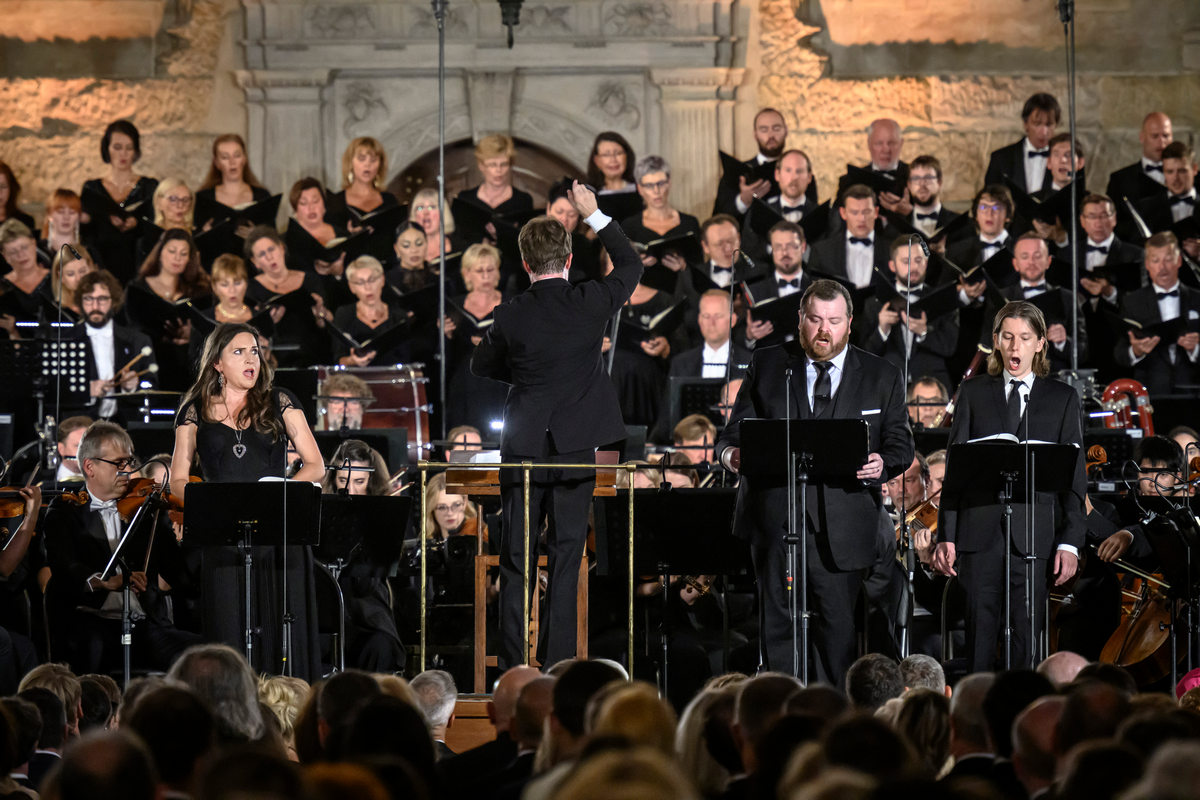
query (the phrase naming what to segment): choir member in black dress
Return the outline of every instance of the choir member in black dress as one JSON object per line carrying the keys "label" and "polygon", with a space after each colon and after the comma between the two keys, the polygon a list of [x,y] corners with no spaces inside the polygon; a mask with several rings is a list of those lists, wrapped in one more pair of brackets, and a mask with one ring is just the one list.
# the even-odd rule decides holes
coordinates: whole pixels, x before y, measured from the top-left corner
{"label": "choir member in black dress", "polygon": [[[2,160],[0,160],[0,223],[13,218],[19,220],[31,230],[35,228],[34,218],[20,209],[18,203],[21,187],[19,182],[9,166]],[[6,272],[9,268],[2,255],[0,255],[0,274]]]}
{"label": "choir member in black dress", "polygon": [[[249,286],[249,274],[244,260],[238,256],[226,253],[217,257],[212,265],[211,274],[212,307],[203,314],[217,324],[231,322],[254,324],[264,338],[269,338],[274,332],[274,319],[281,317],[284,312],[282,307],[272,307],[268,313],[255,313],[246,302],[246,296]],[[202,325],[193,325],[190,348],[190,363],[199,363],[204,343],[212,328]]]}
{"label": "choir member in black dress", "polygon": [[360,218],[373,212],[400,205],[395,195],[381,190],[386,185],[387,167],[387,155],[382,145],[373,137],[358,137],[350,142],[343,154],[341,163],[342,191],[327,194],[326,221],[335,227],[345,229],[352,233],[361,228]]}
{"label": "choir member in black dress", "polygon": [[295,183],[289,194],[289,200],[294,212],[288,223],[285,238],[289,245],[290,262],[300,269],[314,273],[320,277],[325,296],[334,307],[353,299],[344,282],[345,252],[332,261],[323,259],[323,248],[347,235],[347,230],[332,225],[325,221],[326,213],[325,194],[320,181],[311,177],[305,177]]}
{"label": "choir member in black dress", "polygon": [[586,178],[588,184],[597,190],[598,195],[617,193],[631,193],[635,191],[634,168],[636,161],[634,150],[622,135],[613,131],[605,131],[596,136],[589,157]]}
{"label": "choir member in black dress", "polygon": [[[319,482],[325,474],[322,457],[298,400],[289,391],[273,386],[274,369],[260,358],[259,333],[252,327],[238,323],[221,324],[207,339],[197,379],[185,396],[176,420],[175,445],[171,466],[171,492],[183,497],[194,460],[198,457],[203,479],[209,482],[252,482],[283,474],[289,440],[304,463],[294,477],[298,481]],[[205,638],[241,649],[244,643],[241,598],[243,594],[243,560],[237,548],[206,548],[202,550],[201,609]],[[256,670],[273,674],[281,669],[282,657],[284,548],[266,546],[253,548],[252,624],[260,630],[255,642]],[[288,597],[285,609],[292,615],[291,665],[296,676],[311,680],[321,675],[317,649],[311,552],[307,546],[286,547]]]}
{"label": "choir member in black dress", "polygon": [[427,237],[426,261],[437,265],[441,253],[450,254],[461,249],[461,244],[457,239],[455,222],[448,203],[446,203],[446,214],[443,231],[439,231],[440,212],[438,191],[431,188],[423,188],[413,195],[410,206],[408,220],[421,226]]}
{"label": "choir member in black dress", "polygon": [[[256,306],[275,299],[281,300],[270,304],[280,309],[272,314],[275,324],[275,335],[272,341],[272,352],[282,366],[297,367],[329,362],[330,354],[328,338],[322,329],[327,312],[322,286],[317,275],[287,267],[287,250],[277,231],[269,226],[256,226],[245,238],[245,254],[259,272],[249,284],[247,297]],[[314,302],[309,309],[301,303],[285,306],[282,297],[301,290]]]}
{"label": "choir member in black dress", "polygon": [[[135,174],[133,168],[140,156],[140,135],[136,127],[128,120],[118,120],[108,125],[100,144],[101,160],[110,167],[108,175],[86,181],[80,194],[84,213],[84,242],[97,249],[100,262],[125,284],[132,278],[137,268],[136,249],[142,223],[152,215],[152,199],[157,183],[155,179]],[[125,209],[129,216],[112,213],[114,204]]]}
{"label": "choir member in black dress", "polygon": [[[213,142],[212,155],[209,172],[196,193],[195,214],[195,223],[197,230],[208,230],[216,219],[231,215],[237,209],[269,199],[271,194],[259,181],[248,163],[245,144],[240,135],[231,133],[218,136]],[[246,223],[235,231],[237,236],[244,237],[252,226]]]}
{"label": "choir member in black dress", "polygon": [[[461,197],[480,202],[491,208],[496,214],[513,214],[530,211],[534,208],[531,195],[513,186],[513,164],[515,153],[515,146],[511,138],[502,134],[493,134],[482,138],[475,148],[476,165],[483,177],[482,184],[459,193]],[[494,237],[495,231],[488,231]]]}
{"label": "choir member in black dress", "polygon": [[82,319],[82,311],[77,290],[82,279],[88,273],[94,271],[96,267],[89,252],[78,243],[72,244],[81,257],[77,259],[63,248],[56,253],[52,261],[49,291],[52,304],[62,307],[64,321],[76,321]]}
{"label": "choir member in black dress", "polygon": [[446,407],[448,425],[470,424],[481,430],[491,430],[491,422],[502,418],[508,387],[503,383],[474,375],[470,369],[471,358],[492,318],[493,310],[507,299],[500,290],[500,254],[496,248],[487,244],[476,244],[468,248],[462,258],[462,275],[468,293],[454,298],[447,304],[448,316],[444,323],[444,331],[449,340],[447,357],[449,374]]}
{"label": "choir member in black dress", "polygon": [[49,293],[49,270],[39,262],[37,244],[31,229],[18,219],[14,218],[0,224],[0,254],[11,269],[0,278],[4,306],[0,312],[20,320],[36,320],[42,307],[42,295]]}
{"label": "choir member in black dress", "polygon": [[[361,255],[347,267],[346,278],[350,289],[356,298],[356,302],[341,306],[335,313],[333,321],[337,328],[360,342],[366,342],[393,328],[408,325],[408,314],[404,309],[386,302],[383,294],[385,286],[383,267],[376,258]],[[356,354],[341,337],[334,336],[333,352],[338,364],[345,366],[391,365],[410,361],[410,354],[406,341],[383,351],[374,348]]]}
{"label": "choir member in black dress", "polygon": [[[699,221],[693,216],[676,210],[670,203],[671,165],[661,156],[650,155],[638,161],[634,171],[639,193],[645,205],[641,215],[624,219],[620,224],[625,233],[632,242],[645,244],[656,239],[677,236],[689,231],[699,237]],[[682,271],[688,264],[679,254],[669,253],[663,257],[663,265],[676,272]],[[649,267],[658,263],[654,256],[642,253],[643,266]]]}
{"label": "choir member in black dress", "polygon": [[386,280],[404,295],[436,284],[438,279],[438,262],[426,262],[428,237],[423,227],[415,222],[409,221],[398,226],[394,241],[395,258],[391,266],[386,272]]}
{"label": "choir member in black dress", "polygon": [[621,308],[617,339],[612,345],[617,349],[613,355],[611,377],[616,388],[623,418],[627,425],[644,425],[652,429],[658,421],[664,400],[671,353],[686,349],[687,343],[681,334],[673,335],[674,342],[661,335],[626,346],[621,343],[620,326],[632,321],[647,326],[653,317],[671,306],[674,299],[665,293],[638,282],[628,302]]}
{"label": "choir member in black dress", "polygon": [[[374,562],[365,546],[359,546],[353,552],[349,562],[338,575],[338,582],[342,588],[347,618],[347,664],[351,667],[377,673],[392,673],[403,669],[406,658],[391,607],[387,578],[394,565]],[[324,493],[357,496],[387,496],[390,491],[388,466],[380,454],[364,442],[356,439],[346,439],[338,448],[329,463],[338,467],[327,472],[322,487]]]}
{"label": "choir member in black dress", "polygon": [[54,191],[46,204],[44,223],[41,230],[42,237],[38,245],[46,261],[52,261],[65,244],[70,244],[82,252],[80,223],[82,206],[79,195],[69,189],[58,188]]}
{"label": "choir member in black dress", "polygon": [[180,229],[194,235],[194,196],[184,180],[174,177],[167,177],[160,181],[153,194],[153,224],[142,225],[143,230],[138,242],[137,251],[138,263],[144,263],[165,230]]}
{"label": "choir member in black dress", "polygon": [[[130,285],[129,292],[148,292],[169,304],[185,299],[207,301],[210,293],[210,278],[200,265],[199,254],[189,233],[181,229],[166,230]],[[177,321],[170,321],[164,326],[160,317],[147,315],[138,311],[146,305],[135,300],[125,306],[130,324],[141,330],[153,341],[160,370],[158,383],[165,389],[183,391],[190,383],[193,373],[189,350],[193,326],[188,315],[181,310]]]}

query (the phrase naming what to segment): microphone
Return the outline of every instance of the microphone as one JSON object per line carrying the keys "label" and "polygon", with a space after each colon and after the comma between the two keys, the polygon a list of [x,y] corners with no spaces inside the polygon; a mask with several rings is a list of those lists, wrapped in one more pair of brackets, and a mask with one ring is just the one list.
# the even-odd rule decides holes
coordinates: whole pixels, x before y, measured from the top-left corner
{"label": "microphone", "polygon": [[70,244],[65,244],[64,246],[71,255],[74,260],[83,260],[82,255]]}
{"label": "microphone", "polygon": [[918,239],[921,251],[926,259],[929,259],[931,256],[931,252],[928,244],[923,237],[919,237]]}

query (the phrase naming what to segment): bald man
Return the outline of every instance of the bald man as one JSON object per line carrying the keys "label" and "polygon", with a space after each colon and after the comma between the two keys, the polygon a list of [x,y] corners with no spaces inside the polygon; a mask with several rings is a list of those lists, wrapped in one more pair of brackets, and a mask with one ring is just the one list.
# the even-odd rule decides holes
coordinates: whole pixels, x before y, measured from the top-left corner
{"label": "bald man", "polygon": [[1065,697],[1054,695],[1040,698],[1032,703],[1018,714],[1012,726],[1013,750],[1012,763],[1018,779],[1025,788],[1031,800],[1047,795],[1053,784],[1058,760],[1060,754],[1058,744],[1058,726],[1066,701]]}
{"label": "bald man", "polygon": [[471,788],[478,788],[477,783],[482,775],[500,771],[517,756],[517,742],[512,730],[518,697],[525,686],[540,676],[540,670],[526,665],[519,665],[505,671],[495,684],[492,698],[487,705],[488,716],[496,732],[495,739],[447,759],[440,767],[445,775],[452,796],[469,796]]}
{"label": "bald man", "polygon": [[[866,140],[870,161],[866,168],[886,175],[897,180],[902,186],[907,184],[909,173],[909,165],[900,159],[903,142],[902,130],[898,122],[889,118],[880,118],[871,122],[868,128]],[[889,192],[882,192],[879,196],[879,206],[890,211],[895,211],[908,201],[908,192],[906,187],[902,196]],[[839,181],[839,199],[846,188],[859,181],[847,173]]]}
{"label": "bald man", "polygon": [[1137,230],[1123,198],[1127,197],[1135,203],[1142,199],[1161,192],[1165,184],[1162,153],[1165,147],[1174,141],[1171,118],[1161,111],[1152,111],[1144,118],[1138,137],[1142,150],[1141,159],[1111,173],[1106,192],[1116,206],[1118,218],[1116,231],[1118,236],[1127,241],[1140,242],[1143,238]]}

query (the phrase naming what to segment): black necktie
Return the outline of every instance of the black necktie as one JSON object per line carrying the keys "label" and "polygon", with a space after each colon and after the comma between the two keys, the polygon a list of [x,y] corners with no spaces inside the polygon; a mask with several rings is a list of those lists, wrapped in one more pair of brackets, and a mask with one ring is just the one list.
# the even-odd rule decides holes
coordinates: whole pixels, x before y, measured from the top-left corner
{"label": "black necktie", "polygon": [[870,247],[872,244],[872,240],[870,237],[864,238],[850,236],[848,241],[852,244],[857,244]]}
{"label": "black necktie", "polygon": [[724,272],[732,273],[732,266],[728,267],[724,267],[714,264],[712,266],[712,273],[715,275],[719,273]]}
{"label": "black necktie", "polygon": [[831,362],[813,362],[813,366],[817,369],[818,374],[814,385],[813,404],[813,416],[820,416],[830,403],[832,388],[830,370],[832,366]]}
{"label": "black necktie", "polygon": [[1007,423],[1009,432],[1016,434],[1020,425],[1022,414],[1020,389],[1023,385],[1022,381],[1015,379],[1010,379],[1010,390],[1007,403]]}
{"label": "black necktie", "polygon": [[783,288],[790,287],[798,289],[799,287],[800,281],[798,278],[789,280],[781,279],[777,279],[778,288],[782,289]]}
{"label": "black necktie", "polygon": [[1103,254],[1107,254],[1109,250],[1109,246],[1096,245],[1088,244],[1086,247],[1086,252],[1090,253],[1093,252],[1098,252]]}
{"label": "black necktie", "polygon": [[1049,153],[1049,149],[1045,150],[1032,150],[1027,153],[1027,158],[1032,158],[1039,157],[1048,159]]}
{"label": "black necktie", "polygon": [[1160,173],[1164,172],[1161,164],[1145,164],[1143,168],[1146,173],[1154,172],[1156,171]]}
{"label": "black necktie", "polygon": [[1179,298],[1180,292],[1178,288],[1167,291],[1156,291],[1157,299],[1161,299],[1167,297]]}
{"label": "black necktie", "polygon": [[1195,205],[1196,201],[1193,196],[1183,195],[1172,195],[1170,202],[1172,205],[1181,203],[1185,203],[1189,205]]}
{"label": "black necktie", "polygon": [[916,212],[915,215],[916,220],[931,220],[936,221],[939,217],[939,213],[935,212],[926,214],[927,213]]}
{"label": "black necktie", "polygon": [[1023,287],[1023,290],[1026,295],[1034,294],[1043,292],[1047,290],[1045,282],[1037,284]]}

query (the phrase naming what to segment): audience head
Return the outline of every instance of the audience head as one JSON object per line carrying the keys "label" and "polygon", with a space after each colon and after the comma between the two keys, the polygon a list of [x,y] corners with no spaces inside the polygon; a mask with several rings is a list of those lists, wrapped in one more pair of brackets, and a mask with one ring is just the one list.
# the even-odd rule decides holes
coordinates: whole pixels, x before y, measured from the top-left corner
{"label": "audience head", "polygon": [[528,681],[521,687],[517,696],[509,726],[511,738],[517,743],[518,748],[534,750],[540,745],[545,729],[545,722],[551,712],[555,679],[547,676],[540,676]]}
{"label": "audience head", "polygon": [[60,800],[158,800],[158,774],[151,754],[139,737],[123,731],[94,731],[84,737],[64,754],[60,765],[50,778],[45,793]]}
{"label": "audience head", "polygon": [[1063,754],[1076,744],[1087,740],[1111,738],[1130,712],[1130,694],[1102,681],[1083,679],[1067,688],[1062,709],[1057,717],[1060,749]]}
{"label": "audience head", "polygon": [[1080,655],[1071,651],[1061,650],[1050,655],[1039,664],[1036,671],[1047,678],[1057,688],[1061,688],[1072,682],[1080,671],[1088,664],[1087,659]]}
{"label": "audience head", "polygon": [[0,764],[0,769],[7,769],[5,774],[13,772],[13,768],[28,763],[37,748],[42,726],[40,713],[37,706],[31,702],[16,696],[0,698],[0,704],[11,725],[12,747],[12,760],[7,766]]}
{"label": "audience head", "polygon": [[1031,795],[1050,785],[1054,779],[1058,758],[1065,749],[1065,743],[1061,742],[1060,721],[1063,715],[1066,701],[1061,696],[1052,695],[1039,698],[1017,713],[1012,725],[1011,734],[1013,750],[1012,761],[1017,777]]}
{"label": "audience head", "polygon": [[[40,688],[49,690],[63,703],[68,731],[72,735],[78,735],[78,726],[81,709],[81,688],[78,680],[66,664],[54,663],[44,663],[33,668],[21,679],[18,689],[19,694],[27,689]],[[106,437],[110,431],[107,427],[93,428],[88,431],[104,432]],[[123,430],[110,423],[105,423],[123,434]],[[80,448],[86,448],[87,438],[86,434]],[[85,458],[90,456],[80,455],[81,467]],[[128,434],[124,439],[128,443]]]}
{"label": "audience head", "polygon": [[900,696],[904,690],[904,680],[899,666],[893,659],[881,654],[873,653],[861,657],[854,662],[848,670],[846,676],[846,692],[854,708],[861,711],[874,712],[888,700]]}
{"label": "audience head", "polygon": [[607,693],[596,711],[589,734],[594,737],[616,737],[624,739],[632,746],[643,746],[653,748],[668,756],[673,754],[677,720],[675,712],[667,702],[660,698],[656,687],[644,682],[637,681],[627,684],[614,684],[617,688]]}
{"label": "audience head", "polygon": [[738,744],[746,772],[753,773],[757,766],[757,749],[773,723],[783,715],[788,698],[802,687],[799,681],[790,675],[774,672],[765,672],[738,684],[734,713],[734,737]]}
{"label": "audience head", "polygon": [[23,689],[17,694],[18,698],[36,707],[39,714],[40,726],[36,743],[38,749],[61,751],[66,743],[69,731],[65,708],[61,699],[49,689],[39,687]]}
{"label": "audience head", "polygon": [[974,673],[963,678],[956,687],[950,701],[950,719],[952,743],[957,757],[970,753],[981,753],[990,751],[989,743],[988,724],[983,706],[984,700],[995,679],[993,673]]}
{"label": "audience head", "polygon": [[326,745],[331,731],[345,723],[358,705],[369,699],[376,698],[382,694],[378,684],[370,674],[357,670],[347,670],[338,673],[322,683],[317,699],[318,726],[322,743]]}
{"label": "audience head", "polygon": [[225,742],[254,742],[264,735],[264,723],[258,702],[255,676],[242,655],[229,646],[217,644],[204,644],[190,647],[175,661],[168,673],[168,677],[189,687],[209,708],[213,714],[218,738]]}
{"label": "audience head", "polygon": [[450,724],[453,718],[458,695],[456,686],[452,676],[446,670],[425,670],[410,681],[410,686],[416,695],[422,712],[430,728],[434,732],[435,738],[444,738],[445,730]]}
{"label": "audience head", "polygon": [[109,728],[115,714],[120,697],[118,689],[115,703],[109,688],[102,679],[113,680],[108,676],[86,675],[79,678],[81,693],[81,713],[79,726],[81,735],[94,730],[105,730]]}
{"label": "audience head", "polygon": [[581,740],[585,733],[584,723],[586,710],[589,702],[596,693],[607,684],[624,678],[620,671],[606,663],[594,660],[574,660],[561,672],[553,688],[553,709],[551,715],[551,730],[558,736],[566,739],[568,744]]}
{"label": "audience head", "polygon": [[260,747],[245,747],[225,749],[204,765],[195,795],[196,800],[228,800],[232,798],[254,798],[258,800],[308,800],[311,795],[299,767],[278,754]]}
{"label": "audience head", "polygon": [[948,688],[943,667],[937,660],[930,656],[921,654],[914,654],[903,659],[899,665],[903,684],[906,690],[912,690],[920,688],[928,689],[944,695],[949,696]]}
{"label": "audience head", "polygon": [[902,698],[894,729],[912,746],[930,776],[937,776],[950,756],[950,703],[945,693],[931,688],[915,688],[906,693]]}
{"label": "audience head", "polygon": [[982,706],[987,725],[989,740],[996,757],[1010,758],[1013,750],[1012,735],[1012,723],[1018,713],[1039,698],[1054,693],[1054,688],[1047,678],[1031,670],[1019,669],[998,673],[984,697]]}
{"label": "audience head", "polygon": [[331,732],[327,745],[327,758],[332,761],[373,757],[401,757],[408,761],[427,784],[436,781],[434,743],[427,724],[421,712],[401,699],[388,696],[375,696],[361,702]]}
{"label": "audience head", "polygon": [[658,800],[698,800],[698,795],[688,779],[670,758],[651,748],[621,749],[600,753],[580,763],[562,782],[551,796],[551,800],[634,800],[638,798],[654,798]]}
{"label": "audience head", "polygon": [[1126,745],[1104,741],[1084,743],[1062,754],[1057,772],[1058,778],[1054,792],[1055,800],[1097,800],[1104,797],[1121,797],[1126,789],[1137,782],[1142,773],[1143,763],[1141,755]]}
{"label": "audience head", "polygon": [[181,686],[170,685],[152,689],[141,696],[122,721],[122,730],[128,730],[138,735],[147,745],[158,768],[160,780],[175,790],[189,791],[199,765],[216,747],[216,723],[212,713],[202,700],[192,691]]}
{"label": "audience head", "polygon": [[858,770],[881,781],[892,781],[915,775],[920,771],[912,748],[885,722],[865,714],[853,714],[836,721],[826,730],[823,741],[824,756],[829,764]]}

